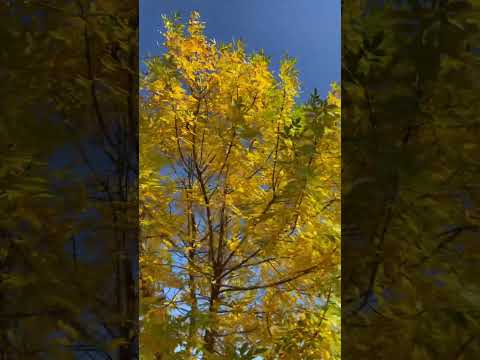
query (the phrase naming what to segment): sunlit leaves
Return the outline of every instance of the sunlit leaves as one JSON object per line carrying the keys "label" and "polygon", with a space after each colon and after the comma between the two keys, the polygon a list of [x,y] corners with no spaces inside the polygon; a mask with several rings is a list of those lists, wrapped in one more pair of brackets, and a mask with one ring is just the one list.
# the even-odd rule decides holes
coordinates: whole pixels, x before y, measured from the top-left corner
{"label": "sunlit leaves", "polygon": [[[306,330],[313,339],[317,330],[326,334],[322,341],[310,341],[304,351],[313,358],[338,356],[339,322],[334,313],[316,305],[328,296],[331,301],[338,298],[340,239],[339,219],[340,103],[338,88],[334,85],[327,99],[322,101],[316,93],[309,104],[297,105],[299,82],[294,59],[284,58],[278,75],[269,70],[269,61],[263,53],[247,54],[241,42],[219,45],[205,37],[199,15],[194,12],[185,27],[178,18],[165,18],[165,54],[148,62],[148,71],[141,82],[145,94],[141,102],[140,145],[140,182],[142,234],[141,275],[148,298],[163,298],[165,316],[161,320],[174,331],[170,339],[178,339],[174,350],[177,358],[198,358],[198,353],[207,353],[209,358],[252,359],[259,354],[266,359],[277,359],[280,343],[295,347],[296,338],[284,339],[280,336],[293,330],[298,320],[292,311],[304,313]],[[155,353],[168,355],[154,339],[163,335],[149,329],[151,321],[158,321],[156,301],[148,300],[142,310],[143,329],[141,347],[145,349],[145,359],[152,359]]]}

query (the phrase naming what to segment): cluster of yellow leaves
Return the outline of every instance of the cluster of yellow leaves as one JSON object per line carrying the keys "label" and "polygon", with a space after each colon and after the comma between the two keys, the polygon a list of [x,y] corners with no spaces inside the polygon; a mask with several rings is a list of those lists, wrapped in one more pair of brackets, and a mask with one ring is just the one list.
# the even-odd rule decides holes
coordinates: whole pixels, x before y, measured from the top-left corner
{"label": "cluster of yellow leaves", "polygon": [[[270,71],[268,59],[262,54],[247,55],[241,42],[220,46],[205,37],[198,13],[192,13],[186,32],[183,25],[166,18],[165,44],[167,51],[163,58],[152,60],[141,87],[148,92],[141,104],[140,145],[140,188],[142,239],[141,269],[144,279],[154,279],[154,288],[175,289],[179,293],[172,316],[183,315],[188,326],[177,328],[187,342],[179,344],[186,352],[176,354],[177,358],[193,356],[199,337],[203,337],[208,348],[208,330],[218,336],[211,345],[219,349],[242,339],[252,344],[261,343],[268,348],[265,358],[273,358],[275,343],[279,340],[273,328],[286,330],[296,319],[287,317],[292,323],[285,323],[281,317],[302,304],[307,313],[339,272],[340,112],[340,99],[336,86],[325,102],[324,109],[308,114],[296,105],[299,82],[294,60],[286,57],[281,64],[278,78]],[[298,112],[306,130],[298,137],[284,135]],[[323,342],[314,354],[327,352]],[[143,332],[143,338],[151,338],[159,335]]]}

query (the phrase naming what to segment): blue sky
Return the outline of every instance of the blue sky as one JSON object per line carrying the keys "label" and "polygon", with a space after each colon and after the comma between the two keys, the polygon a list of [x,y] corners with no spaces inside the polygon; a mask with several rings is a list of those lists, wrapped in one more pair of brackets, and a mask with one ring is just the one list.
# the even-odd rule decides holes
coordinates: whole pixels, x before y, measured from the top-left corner
{"label": "blue sky", "polygon": [[264,49],[267,55],[272,57],[272,67],[275,71],[284,53],[296,58],[302,84],[302,98],[306,99],[316,86],[322,96],[326,95],[331,81],[340,81],[340,30],[340,0],[176,0],[140,0],[140,56],[161,54],[163,50],[159,44],[163,41],[160,32],[162,28],[161,13],[170,15],[177,10],[186,18],[192,10],[200,11],[202,20],[206,22],[206,33],[209,38],[215,38],[217,42],[229,42],[233,39],[241,39],[246,43],[248,51]]}

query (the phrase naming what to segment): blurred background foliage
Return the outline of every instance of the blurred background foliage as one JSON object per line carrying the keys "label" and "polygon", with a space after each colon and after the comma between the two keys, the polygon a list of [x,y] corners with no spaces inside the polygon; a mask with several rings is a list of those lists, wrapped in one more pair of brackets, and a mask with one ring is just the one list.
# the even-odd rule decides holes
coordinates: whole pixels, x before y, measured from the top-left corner
{"label": "blurred background foliage", "polygon": [[1,1],[1,57],[0,181],[0,359],[78,359],[82,357],[104,359],[132,359],[136,358],[137,297],[136,293],[138,209],[136,178],[138,171],[137,159],[138,19],[137,2],[105,0],[91,1],[25,1]]}
{"label": "blurred background foliage", "polygon": [[479,170],[480,122],[478,117],[480,89],[479,74],[480,2],[475,0],[391,1],[346,1],[342,5],[342,185],[342,353],[344,359],[476,359],[480,356],[479,329],[479,259],[480,253],[478,213],[480,191]]}

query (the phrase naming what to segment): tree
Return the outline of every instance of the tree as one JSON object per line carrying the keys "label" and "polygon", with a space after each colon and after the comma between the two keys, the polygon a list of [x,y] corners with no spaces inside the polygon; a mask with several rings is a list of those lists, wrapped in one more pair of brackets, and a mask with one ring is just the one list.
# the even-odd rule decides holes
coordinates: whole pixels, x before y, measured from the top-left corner
{"label": "tree", "polygon": [[5,46],[2,61],[2,72],[0,141],[0,359],[48,358],[71,359],[84,355],[132,360],[137,355],[136,271],[138,250],[137,145],[137,42],[137,1],[116,2],[109,0],[64,2],[65,1],[4,1],[0,5],[3,20],[1,35]]}
{"label": "tree", "polygon": [[383,359],[476,359],[480,350],[478,338],[479,320],[478,282],[479,270],[478,222],[473,221],[470,210],[478,208],[479,195],[478,178],[478,53],[472,50],[478,46],[480,24],[477,15],[479,10],[477,1],[346,1],[342,17],[342,97],[344,119],[342,123],[342,207],[342,346],[345,359],[379,358]]}
{"label": "tree", "polygon": [[141,354],[144,359],[196,359],[203,355],[210,359],[252,359],[260,353],[264,359],[319,359],[339,356],[338,299],[340,240],[339,218],[340,166],[340,102],[337,86],[324,101],[315,92],[307,104],[296,106],[299,84],[294,60],[286,57],[281,63],[278,80],[270,71],[268,59],[261,52],[247,55],[241,42],[219,45],[205,37],[198,13],[192,13],[186,29],[178,17],[164,18],[166,54],[147,61],[148,70],[141,81],[140,130],[141,270]]}

